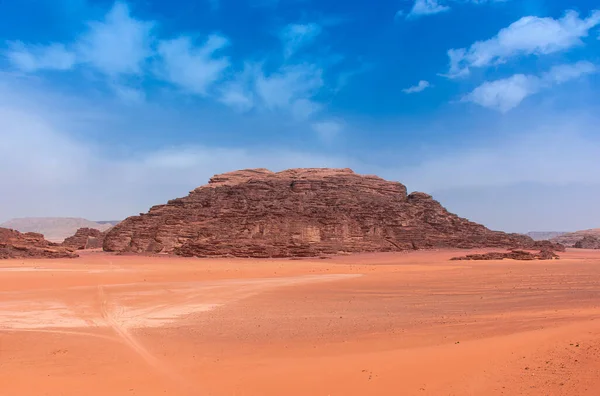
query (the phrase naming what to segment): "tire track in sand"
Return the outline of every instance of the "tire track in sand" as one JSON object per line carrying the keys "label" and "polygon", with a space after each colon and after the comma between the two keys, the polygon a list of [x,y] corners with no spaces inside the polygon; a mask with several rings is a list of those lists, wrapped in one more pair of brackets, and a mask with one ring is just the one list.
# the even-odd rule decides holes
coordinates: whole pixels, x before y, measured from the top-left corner
{"label": "tire track in sand", "polygon": [[[111,327],[124,343],[130,348],[150,366],[171,380],[187,394],[191,394],[192,387],[182,376],[170,369],[160,360],[150,353],[131,333],[127,327],[119,319],[114,313],[118,310],[123,317],[124,308],[117,305],[116,309],[109,309],[107,296],[102,285],[98,285],[98,293],[101,305],[101,314],[106,323]],[[196,388],[193,395],[198,396],[199,394]]]}

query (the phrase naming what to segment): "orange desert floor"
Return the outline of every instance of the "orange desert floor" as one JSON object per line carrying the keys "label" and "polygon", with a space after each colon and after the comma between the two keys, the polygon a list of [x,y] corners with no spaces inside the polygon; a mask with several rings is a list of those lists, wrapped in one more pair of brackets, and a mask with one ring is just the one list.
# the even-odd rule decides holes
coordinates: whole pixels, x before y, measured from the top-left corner
{"label": "orange desert floor", "polygon": [[587,395],[600,395],[600,251],[570,250],[558,261],[532,261],[452,262],[447,259],[465,252],[449,251],[345,256],[331,259],[281,260],[203,259],[116,256],[98,252],[86,252],[74,260],[9,260],[0,262],[0,396],[77,395],[229,395],[236,396],[265,395]]}

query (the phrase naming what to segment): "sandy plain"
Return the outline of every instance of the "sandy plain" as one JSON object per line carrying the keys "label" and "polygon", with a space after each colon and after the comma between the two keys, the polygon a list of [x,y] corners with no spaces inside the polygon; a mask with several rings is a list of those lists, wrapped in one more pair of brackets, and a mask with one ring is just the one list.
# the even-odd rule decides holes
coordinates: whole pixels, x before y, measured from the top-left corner
{"label": "sandy plain", "polygon": [[456,251],[355,255],[323,260],[260,260],[114,256],[99,252],[87,252],[74,260],[12,260],[0,262],[0,396],[74,395],[230,395],[234,396],[273,395],[600,395],[600,251],[570,250],[556,262],[450,262]]}

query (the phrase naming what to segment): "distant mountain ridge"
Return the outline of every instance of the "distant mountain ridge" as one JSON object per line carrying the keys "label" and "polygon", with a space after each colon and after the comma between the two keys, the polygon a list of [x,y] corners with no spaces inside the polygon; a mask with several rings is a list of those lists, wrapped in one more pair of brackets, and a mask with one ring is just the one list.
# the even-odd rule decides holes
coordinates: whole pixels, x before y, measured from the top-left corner
{"label": "distant mountain ridge", "polygon": [[567,234],[567,232],[549,231],[531,231],[533,232],[528,232],[526,235],[537,241],[548,240]]}
{"label": "distant mountain ridge", "polygon": [[4,223],[0,224],[0,227],[12,229],[23,233],[32,232],[43,234],[45,238],[49,241],[58,243],[62,242],[67,238],[75,234],[78,229],[83,228],[92,228],[101,231],[106,231],[115,225],[112,221],[96,222],[81,218],[53,217],[43,217],[41,218],[18,218],[12,219]]}
{"label": "distant mountain ridge", "polygon": [[93,221],[99,224],[101,224],[106,225],[104,224],[115,226],[113,225],[118,225],[116,224],[120,223],[120,220],[111,220],[107,221]]}

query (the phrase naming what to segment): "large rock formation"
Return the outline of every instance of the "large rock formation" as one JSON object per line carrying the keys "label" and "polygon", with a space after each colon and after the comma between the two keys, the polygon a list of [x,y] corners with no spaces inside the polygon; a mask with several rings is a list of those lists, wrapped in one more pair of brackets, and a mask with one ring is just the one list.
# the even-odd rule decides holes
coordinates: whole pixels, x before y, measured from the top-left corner
{"label": "large rock formation", "polygon": [[600,237],[596,237],[591,235],[587,235],[578,241],[573,245],[574,248],[587,249],[600,249]]}
{"label": "large rock formation", "polygon": [[348,169],[294,169],[276,173],[263,169],[238,171],[214,176],[207,185],[197,188],[186,197],[172,200],[166,204],[153,207],[148,213],[126,219],[107,233],[104,243],[105,251],[145,253],[173,253],[186,256],[295,257],[356,252],[385,252],[446,247],[463,248],[485,247],[530,248],[553,245],[546,241],[540,245],[527,236],[493,231],[450,213],[429,195],[419,192],[408,194],[405,186],[397,182],[390,182],[375,176],[361,176]]}
{"label": "large rock formation", "polygon": [[61,245],[75,250],[94,249],[98,248],[102,248],[105,234],[99,230],[91,228],[79,228],[73,236],[66,238]]}
{"label": "large rock formation", "polygon": [[70,258],[79,257],[71,250],[54,243],[45,240],[42,234],[34,233],[21,233],[12,229],[0,228],[0,259],[19,258]]}

